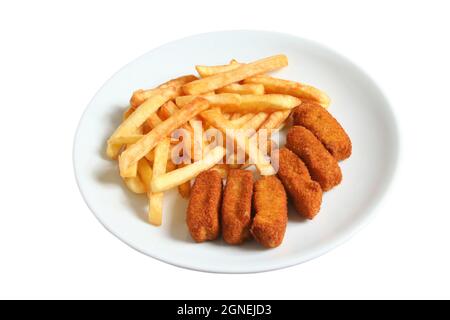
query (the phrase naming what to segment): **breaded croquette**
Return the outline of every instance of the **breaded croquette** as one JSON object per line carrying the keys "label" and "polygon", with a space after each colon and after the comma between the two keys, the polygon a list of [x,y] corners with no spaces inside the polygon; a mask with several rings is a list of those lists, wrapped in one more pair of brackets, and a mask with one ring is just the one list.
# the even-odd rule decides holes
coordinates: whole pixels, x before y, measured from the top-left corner
{"label": "breaded croquette", "polygon": [[352,150],[352,143],[347,133],[336,119],[324,108],[320,105],[313,102],[304,102],[293,110],[293,124],[302,126],[311,131],[333,156],[338,161],[340,161],[350,157]]}
{"label": "breaded croquette", "polygon": [[253,175],[251,171],[239,169],[231,169],[228,174],[227,181],[224,191],[223,201],[221,214],[221,222],[223,237],[228,244],[240,244],[249,236],[249,232],[251,221],[251,210],[253,187]]}
{"label": "breaded croquette", "polygon": [[255,216],[250,231],[256,240],[265,247],[272,248],[279,246],[282,242],[285,234],[288,217],[287,212],[287,197],[283,186],[279,179],[275,176],[263,176],[254,184],[254,199],[253,203],[255,212]]}
{"label": "breaded croquette", "polygon": [[286,147],[295,153],[306,165],[313,180],[318,182],[322,188],[323,191],[327,191],[340,183],[342,179],[342,174],[336,159],[332,156],[317,138],[307,129],[301,126],[293,126],[288,132],[286,140]]}
{"label": "breaded croquette", "polygon": [[220,230],[219,217],[219,212],[221,204],[222,194],[222,180],[220,174],[214,170],[210,170],[200,173],[196,178],[191,191],[191,196],[187,211],[187,224],[192,238],[197,242],[202,242],[208,240],[215,240],[219,235]]}
{"label": "breaded croquette", "polygon": [[319,183],[312,180],[306,166],[300,158],[291,151],[284,147],[279,150],[279,169],[277,174],[284,186],[288,194],[292,200],[297,211],[300,215],[308,219],[313,219],[316,215],[319,212],[322,200],[322,190]]}

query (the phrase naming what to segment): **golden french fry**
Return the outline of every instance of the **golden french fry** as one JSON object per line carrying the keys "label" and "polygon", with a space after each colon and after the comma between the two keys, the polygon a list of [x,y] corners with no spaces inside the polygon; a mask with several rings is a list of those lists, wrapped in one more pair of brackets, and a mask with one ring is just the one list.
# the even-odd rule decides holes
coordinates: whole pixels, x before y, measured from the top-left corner
{"label": "golden french fry", "polygon": [[[134,163],[125,169],[123,173],[121,173],[121,176],[124,178],[133,178],[137,177],[138,165],[138,163]],[[119,167],[120,167],[121,159],[121,155],[118,156]],[[131,146],[131,144],[126,144],[124,150],[125,148],[125,150]]]}
{"label": "golden french fry", "polygon": [[255,115],[248,121],[241,126],[240,129],[247,130],[252,130],[250,129],[257,131],[260,127],[266,120],[269,116],[267,113],[263,112],[260,112]]}
{"label": "golden french fry", "polygon": [[237,113],[233,113],[230,119],[230,120],[234,120],[239,119],[242,115],[243,114]]}
{"label": "golden french fry", "polygon": [[200,113],[200,117],[201,117],[207,121],[211,126],[216,128],[224,132],[227,128],[230,129],[238,129],[240,126],[235,125],[233,122],[225,118],[221,112],[220,109],[214,108],[202,112]]}
{"label": "golden french fry", "polygon": [[[209,103],[211,107],[216,107],[223,108],[232,106],[236,108],[240,107],[241,101],[241,96],[237,94],[225,93],[223,94],[219,94],[207,96],[202,94],[201,97],[205,98]],[[176,103],[178,107],[182,107],[194,100],[198,96],[192,95],[186,96],[180,96],[175,99]]]}
{"label": "golden french fry", "polygon": [[[230,93],[224,93],[220,94],[217,94],[213,96],[208,96],[200,95],[209,102],[212,108],[220,108],[223,112],[230,113],[236,112],[241,114],[245,113],[260,112],[271,112],[291,109],[301,104],[301,100],[295,97],[287,95],[279,94],[253,95],[242,95]],[[176,102],[177,106],[182,107],[194,99],[199,96],[192,95],[188,96],[181,96],[176,98]]]}
{"label": "golden french fry", "polygon": [[134,92],[130,100],[130,103],[133,108],[140,106],[144,101],[151,97],[156,89],[163,89],[169,87],[174,87],[179,95],[181,86],[185,84],[198,79],[195,75],[186,75],[186,76],[182,76],[168,81],[160,85],[155,89],[143,90],[141,89]]}
{"label": "golden french fry", "polygon": [[[121,155],[119,165],[121,173],[126,171],[128,167],[138,161],[152,150],[161,139],[168,136],[172,131],[181,126],[201,112],[205,110],[209,107],[209,103],[204,98],[197,98],[181,109],[177,110],[172,116],[158,125],[151,131],[134,144],[125,150]],[[143,107],[141,106],[135,113]]]}
{"label": "golden french fry", "polygon": [[166,172],[170,172],[176,169],[177,167],[170,159],[167,161]]}
{"label": "golden french fry", "polygon": [[[266,160],[254,140],[244,136],[240,137],[242,138],[232,137],[234,140],[238,148],[245,151],[245,153],[251,157],[261,175],[271,175],[275,174],[275,170],[267,159]],[[203,118],[213,126],[227,135],[227,129],[239,129],[233,126],[232,122],[224,118],[219,109],[212,109],[210,110],[204,111],[199,115]]]}
{"label": "golden french fry", "polygon": [[[189,157],[193,154],[194,146],[194,138],[193,140],[194,131],[192,127],[193,126],[188,123],[193,123],[191,122],[196,121],[196,117],[193,118],[189,120],[189,122],[182,125],[181,128],[187,130],[187,131],[190,135],[191,136],[189,140],[184,141],[185,145],[184,150],[189,151]],[[174,113],[180,109],[178,107],[174,102],[170,101],[164,105],[161,109],[161,116],[165,119],[166,119],[172,116]],[[177,143],[178,143],[180,139],[177,139],[172,142]]]}
{"label": "golden french fry", "polygon": [[121,136],[127,136],[134,133],[138,130],[151,114],[157,111],[159,107],[169,100],[175,98],[176,94],[176,90],[172,87],[167,88],[155,90],[153,95],[151,96],[122,123],[115,131],[112,135],[108,142],[107,155],[111,158],[116,158],[120,149],[121,148],[113,147],[116,145],[109,141]]}
{"label": "golden french fry", "polygon": [[228,112],[239,112],[243,113],[252,112],[272,112],[282,110],[289,110],[301,104],[301,100],[295,97],[287,95],[279,94],[268,94],[264,95],[241,95],[241,102],[240,107],[236,109],[231,106],[225,106],[221,111]]}
{"label": "golden french fry", "polygon": [[195,67],[199,75],[203,78],[211,76],[220,73],[233,70],[238,68],[241,64],[234,60],[234,61],[227,65],[207,66],[198,65]]}
{"label": "golden french fry", "polygon": [[146,123],[147,126],[152,129],[162,122],[162,119],[158,116],[156,112],[154,113],[152,113],[147,120]]}
{"label": "golden french fry", "polygon": [[133,135],[124,136],[120,136],[116,138],[111,139],[110,142],[110,143],[118,145],[125,144],[132,144],[138,141],[145,135],[141,134],[131,134]]}
{"label": "golden french fry", "polygon": [[[124,181],[127,187],[132,191],[139,194],[147,192],[146,191],[146,187],[144,181],[138,176],[136,174],[138,170],[138,164],[134,165],[133,165],[128,168],[128,173],[126,174],[130,177],[123,178]],[[129,145],[126,145],[125,148],[128,148]]]}
{"label": "golden french fry", "polygon": [[151,163],[155,162],[154,161],[155,149],[152,149],[150,152],[145,155],[145,158]]}
{"label": "golden french fry", "polygon": [[297,97],[303,100],[308,101],[312,101],[316,102],[320,104],[327,109],[330,104],[330,99],[327,94],[320,90],[312,86],[292,81],[270,77],[265,75],[260,75],[251,77],[244,80],[244,83],[249,84],[260,84],[264,85],[266,93],[274,93],[285,94]]}
{"label": "golden french fry", "polygon": [[162,192],[170,189],[188,181],[192,179],[197,176],[201,172],[209,169],[221,160],[225,154],[225,150],[222,146],[218,146],[213,149],[201,160],[188,165],[184,166],[173,171],[160,176],[154,177],[152,181],[152,191],[157,192]]}
{"label": "golden french fry", "polygon": [[163,121],[167,119],[172,116],[173,113],[178,109],[174,102],[173,101],[169,101],[163,105],[158,111],[158,115],[161,120]]}
{"label": "golden french fry", "polygon": [[253,113],[245,113],[247,114],[243,114],[239,117],[237,119],[231,120],[232,125],[238,128],[242,127],[243,125],[255,116],[255,114]]}
{"label": "golden french fry", "polygon": [[[190,196],[191,186],[191,182],[190,180],[183,183],[178,186],[178,191],[181,196],[186,199],[188,199]],[[177,168],[181,168],[187,165],[184,164],[181,164],[177,166],[179,167]]]}
{"label": "golden french fry", "polygon": [[129,106],[125,112],[123,114],[123,120],[125,120],[133,113],[135,109],[131,106]]}
{"label": "golden french fry", "polygon": [[123,178],[124,182],[128,189],[134,193],[138,194],[142,194],[146,193],[146,189],[144,184],[138,176],[130,178]]}
{"label": "golden french fry", "polygon": [[226,119],[230,120],[231,118],[231,114],[229,113],[224,113],[223,115]]}
{"label": "golden french fry", "polygon": [[[232,83],[238,82],[247,78],[250,77],[261,74],[281,68],[288,65],[288,58],[284,55],[277,55],[271,57],[265,58],[248,64],[242,65],[235,69],[220,73],[204,78],[190,82],[182,86],[182,90],[187,94],[192,95],[198,95],[221,88]],[[236,65],[229,65],[234,67]]]}
{"label": "golden french fry", "polygon": [[260,128],[262,129],[266,129],[270,130],[278,128],[282,123],[284,123],[289,116],[291,111],[290,110],[287,110],[283,111],[279,111],[273,112],[261,126]]}
{"label": "golden french fry", "polygon": [[119,154],[122,149],[123,145],[121,144],[119,144],[107,143],[107,148],[106,153],[109,158],[113,159],[117,159],[117,158]]}
{"label": "golden french fry", "polygon": [[[166,173],[166,168],[168,161],[168,156],[170,148],[170,140],[167,138],[165,138],[156,144],[155,153],[155,158],[153,168],[152,182],[159,177]],[[160,191],[156,192],[151,185],[150,189],[153,190],[148,194],[149,202],[148,219],[151,224],[158,226],[160,226],[162,222],[163,193]]]}
{"label": "golden french fry", "polygon": [[262,95],[265,93],[264,89],[264,85],[260,84],[243,84],[233,83],[217,90],[217,93],[234,93],[243,95],[248,94]]}
{"label": "golden french fry", "polygon": [[193,155],[193,161],[197,161],[202,159],[203,155],[203,146],[204,142],[203,135],[203,131],[202,122],[200,121],[191,121],[190,123],[192,127],[193,133],[193,138],[192,145],[193,149],[191,154]]}
{"label": "golden french fry", "polygon": [[152,168],[150,164],[146,158],[143,158],[139,160],[138,165],[138,176],[143,183],[147,192],[151,192],[151,182],[153,174],[153,172]]}

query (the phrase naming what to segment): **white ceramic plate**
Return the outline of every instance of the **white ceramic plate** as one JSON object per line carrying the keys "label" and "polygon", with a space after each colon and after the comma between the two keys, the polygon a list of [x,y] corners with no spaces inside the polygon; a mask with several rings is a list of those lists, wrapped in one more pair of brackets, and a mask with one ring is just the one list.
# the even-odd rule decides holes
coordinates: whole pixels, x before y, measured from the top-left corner
{"label": "white ceramic plate", "polygon": [[[74,164],[76,177],[82,194],[89,207],[103,225],[120,239],[138,251],[165,262],[185,268],[211,272],[244,273],[272,270],[298,264],[323,254],[349,238],[366,223],[373,213],[373,209],[386,191],[396,167],[398,151],[398,134],[395,120],[387,100],[374,82],[360,69],[344,57],[319,44],[286,34],[256,31],[231,31],[202,34],[169,43],[148,53],[129,64],[117,73],[100,89],[87,108],[80,122],[74,144]],[[118,174],[116,162],[108,160],[105,155],[105,141],[118,125],[129,100],[131,92],[138,88],[149,88],[180,75],[195,73],[194,65],[199,64],[213,65],[226,63],[232,58],[245,62],[280,53],[287,54],[290,65],[275,74],[280,77],[299,81],[314,85],[326,91],[332,99],[330,111],[341,123],[347,131],[353,142],[353,156],[341,164],[344,179],[341,185],[324,194],[322,208],[315,221],[303,221],[290,209],[288,226],[283,244],[275,249],[268,250],[251,241],[241,246],[228,246],[221,240],[197,245],[190,238],[185,222],[186,201],[179,197],[176,191],[167,192],[165,197],[163,226],[158,228],[146,223],[146,197],[132,194],[124,186]]]}

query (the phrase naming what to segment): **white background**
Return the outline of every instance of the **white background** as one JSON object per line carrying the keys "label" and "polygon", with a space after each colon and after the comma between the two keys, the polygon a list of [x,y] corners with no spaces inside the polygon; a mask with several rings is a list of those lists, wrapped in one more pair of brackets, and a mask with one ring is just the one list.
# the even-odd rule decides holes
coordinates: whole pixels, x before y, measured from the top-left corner
{"label": "white background", "polygon": [[[450,165],[449,138],[450,8],[448,1],[255,1],[43,1],[0,1],[0,135],[2,139],[0,185],[0,298],[121,298],[174,299],[228,298],[239,299],[369,298],[450,298],[450,214],[449,197]],[[401,130],[401,157],[396,179],[371,224],[344,245],[322,257],[299,266],[268,273],[244,275],[207,274],[180,269],[149,258],[129,248],[102,227],[84,204],[75,182],[72,165],[72,142],[78,121],[85,107],[102,84],[116,71],[131,60],[164,43],[193,34],[227,29],[258,29],[286,32],[318,41],[347,56],[373,76],[391,101]]]}

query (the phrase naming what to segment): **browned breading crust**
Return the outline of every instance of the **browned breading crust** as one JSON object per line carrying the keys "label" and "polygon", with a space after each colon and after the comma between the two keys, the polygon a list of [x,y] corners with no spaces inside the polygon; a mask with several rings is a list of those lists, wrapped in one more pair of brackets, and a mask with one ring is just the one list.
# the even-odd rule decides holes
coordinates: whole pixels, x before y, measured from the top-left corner
{"label": "browned breading crust", "polygon": [[286,147],[295,153],[306,165],[313,180],[318,182],[322,188],[323,191],[327,191],[339,184],[342,180],[342,174],[336,159],[332,156],[317,138],[307,129],[301,126],[293,126],[288,132],[286,140]]}
{"label": "browned breading crust", "polygon": [[239,169],[231,169],[228,174],[226,186],[224,192],[221,215],[221,221],[223,237],[228,244],[241,244],[249,235],[249,230],[251,222],[251,209],[253,189],[253,175],[251,171]]}
{"label": "browned breading crust", "polygon": [[275,176],[263,176],[254,184],[254,199],[253,204],[255,212],[255,216],[251,228],[250,232],[259,243],[266,247],[271,248],[277,247],[282,243],[286,229],[288,217],[287,212],[287,197],[283,186],[279,179]]}
{"label": "browned breading crust", "polygon": [[293,121],[294,125],[299,125],[304,127],[311,131],[333,156],[338,162],[351,156],[352,150],[352,143],[347,133],[336,119],[323,107],[313,102],[304,102],[293,110]]}
{"label": "browned breading crust", "polygon": [[198,175],[191,190],[191,196],[187,211],[187,224],[192,238],[197,242],[202,242],[208,240],[215,240],[219,235],[220,230],[219,217],[219,213],[222,197],[222,180],[220,174],[214,170],[209,170],[203,172]]}
{"label": "browned breading crust", "polygon": [[302,216],[308,219],[313,219],[316,215],[319,212],[322,200],[322,190],[319,183],[312,180],[306,166],[300,158],[291,151],[284,147],[279,150],[279,169],[277,173],[292,201],[298,213]]}

